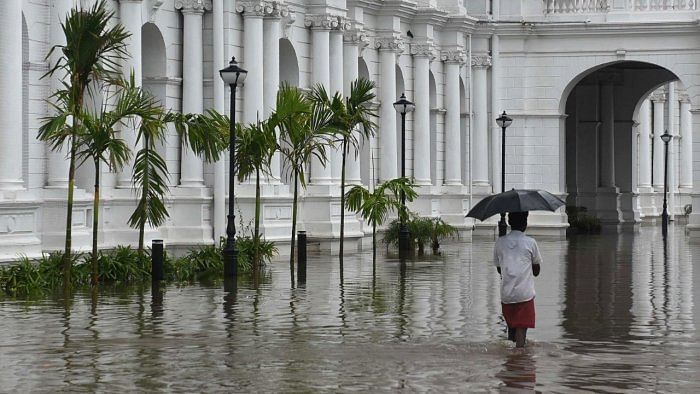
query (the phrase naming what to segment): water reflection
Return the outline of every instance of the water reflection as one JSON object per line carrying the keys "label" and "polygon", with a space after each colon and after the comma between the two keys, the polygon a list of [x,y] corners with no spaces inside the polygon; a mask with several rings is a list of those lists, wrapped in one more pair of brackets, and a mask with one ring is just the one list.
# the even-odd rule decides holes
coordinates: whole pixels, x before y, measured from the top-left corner
{"label": "water reflection", "polygon": [[502,370],[496,376],[501,379],[506,389],[501,391],[508,392],[512,391],[517,393],[521,390],[534,390],[537,382],[537,367],[535,359],[530,350],[514,350],[505,357]]}
{"label": "water reflection", "polygon": [[97,297],[89,292],[43,301],[0,301],[3,328],[0,332],[0,391],[301,391],[389,391],[401,387],[414,391],[487,391],[491,390],[592,391],[653,390],[679,392],[697,391],[696,374],[700,369],[700,348],[694,318],[699,315],[695,305],[692,256],[700,247],[688,244],[681,232],[670,233],[665,249],[655,228],[644,228],[640,234],[576,237],[566,241],[538,240],[545,263],[537,283],[537,327],[527,336],[533,340],[523,352],[515,351],[504,338],[499,295],[499,278],[491,263],[493,239],[475,239],[473,243],[446,245],[441,257],[422,256],[402,261],[384,255],[373,267],[371,253],[345,257],[342,276],[337,259],[310,255],[306,286],[290,287],[292,276],[287,260],[274,264],[258,278],[180,286],[156,283],[152,287],[102,288]]}

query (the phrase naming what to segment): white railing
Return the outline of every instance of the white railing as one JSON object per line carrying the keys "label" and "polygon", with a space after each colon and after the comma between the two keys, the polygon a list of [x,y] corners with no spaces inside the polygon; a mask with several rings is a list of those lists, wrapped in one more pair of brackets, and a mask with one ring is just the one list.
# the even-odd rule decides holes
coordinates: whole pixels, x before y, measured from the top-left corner
{"label": "white railing", "polygon": [[548,14],[572,14],[579,13],[583,14],[598,13],[604,13],[612,11],[633,12],[660,11],[681,11],[696,10],[698,0],[627,0],[622,7],[618,6],[613,9],[612,4],[613,0],[544,0],[545,6],[545,12]]}

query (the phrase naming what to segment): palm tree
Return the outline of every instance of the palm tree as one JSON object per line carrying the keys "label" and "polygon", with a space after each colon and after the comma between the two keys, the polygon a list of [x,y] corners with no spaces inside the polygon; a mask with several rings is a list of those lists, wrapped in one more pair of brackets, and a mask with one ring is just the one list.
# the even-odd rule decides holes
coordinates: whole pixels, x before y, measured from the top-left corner
{"label": "palm tree", "polygon": [[331,110],[327,106],[309,99],[321,89],[320,85],[315,86],[309,95],[303,93],[300,89],[287,85],[282,85],[278,92],[275,111],[270,117],[270,127],[280,129],[280,142],[278,147],[284,162],[292,176],[294,188],[293,195],[292,230],[290,252],[290,269],[293,273],[296,227],[298,204],[298,186],[306,187],[305,165],[315,156],[324,166],[327,161],[327,148],[332,142],[332,124],[333,118]]}
{"label": "palm tree", "polygon": [[376,264],[376,227],[384,223],[390,211],[396,210],[400,218],[407,220],[409,215],[408,210],[401,205],[400,195],[403,192],[407,201],[413,201],[417,196],[415,189],[415,184],[407,178],[397,178],[385,182],[377,186],[373,192],[359,185],[355,186],[349,190],[346,196],[346,204],[348,209],[359,214],[372,225],[373,265]]}
{"label": "palm tree", "polygon": [[239,181],[243,181],[253,175],[255,175],[256,192],[255,197],[255,211],[253,241],[254,247],[254,259],[253,263],[254,269],[258,267],[260,260],[259,250],[260,240],[260,211],[261,205],[260,180],[261,174],[270,175],[272,171],[270,167],[272,158],[277,149],[277,140],[274,126],[269,121],[259,121],[255,124],[251,124],[242,128],[240,124],[236,125],[236,171]]}
{"label": "palm tree", "polygon": [[149,119],[159,111],[156,100],[137,87],[132,74],[131,79],[127,82],[120,83],[115,94],[116,102],[111,110],[107,108],[106,99],[97,113],[84,110],[79,118],[81,126],[77,135],[77,149],[76,156],[81,164],[88,160],[92,160],[95,168],[93,210],[92,259],[92,284],[97,286],[98,278],[97,254],[99,219],[100,189],[101,162],[107,164],[111,170],[120,170],[130,157],[131,152],[128,146],[122,139],[117,137],[115,128],[119,125],[124,125],[135,116],[145,119]]}
{"label": "palm tree", "polygon": [[173,124],[178,135],[183,149],[189,148],[197,155],[203,158],[207,162],[217,161],[222,153],[228,146],[228,121],[226,117],[211,109],[205,114],[183,114],[165,111],[157,105],[152,114],[141,119],[137,135],[137,143],[143,139],[143,147],[137,152],[134,163],[133,181],[139,194],[139,201],[128,222],[131,227],[139,229],[139,253],[144,253],[144,237],[146,224],[155,227],[162,225],[169,216],[167,209],[164,203],[169,190],[168,183],[169,174],[166,162],[155,149],[157,143],[164,142],[166,135],[165,131],[168,124]]}
{"label": "palm tree", "polygon": [[314,101],[324,103],[332,110],[334,117],[333,121],[342,150],[341,179],[341,212],[339,258],[342,271],[344,240],[345,214],[344,216],[345,203],[346,157],[351,149],[357,158],[363,140],[373,137],[378,126],[371,119],[377,116],[375,110],[371,108],[370,104],[376,96],[373,92],[375,86],[374,82],[361,78],[352,82],[349,96],[343,100],[337,92],[332,98],[322,88],[316,91],[312,97]]}
{"label": "palm tree", "polygon": [[[126,57],[126,40],[130,35],[121,24],[113,24],[114,13],[107,11],[106,0],[100,0],[88,9],[80,7],[72,9],[62,24],[62,29],[66,39],[66,44],[53,46],[46,57],[47,62],[55,51],[59,51],[62,55],[56,63],[51,65],[44,77],[57,75],[66,80],[64,88],[52,96],[59,104],[53,105],[57,113],[44,119],[44,124],[39,128],[38,139],[49,142],[53,150],[59,150],[67,143],[69,150],[69,165],[66,228],[66,234],[63,265],[64,284],[70,284],[73,198],[74,191],[77,145],[76,136],[81,128],[80,119],[83,110],[86,94],[91,94],[90,87],[98,85],[100,81],[113,82],[112,76],[118,74],[121,60]],[[72,125],[67,125],[68,119],[72,119]]]}

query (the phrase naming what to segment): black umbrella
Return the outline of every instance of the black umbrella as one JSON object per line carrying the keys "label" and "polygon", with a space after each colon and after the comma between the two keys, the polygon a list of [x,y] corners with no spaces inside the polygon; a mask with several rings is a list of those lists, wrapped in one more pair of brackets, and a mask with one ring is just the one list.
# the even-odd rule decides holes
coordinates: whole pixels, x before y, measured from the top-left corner
{"label": "black umbrella", "polygon": [[482,221],[494,215],[503,213],[514,212],[521,212],[537,210],[543,210],[554,211],[565,204],[564,201],[548,192],[543,190],[519,190],[513,189],[506,192],[488,196],[475,205],[466,216],[481,220]]}

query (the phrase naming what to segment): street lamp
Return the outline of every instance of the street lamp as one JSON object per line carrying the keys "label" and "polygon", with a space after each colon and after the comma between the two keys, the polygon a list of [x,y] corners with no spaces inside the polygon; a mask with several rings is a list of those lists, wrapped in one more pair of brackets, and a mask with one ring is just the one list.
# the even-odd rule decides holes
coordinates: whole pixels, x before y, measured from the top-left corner
{"label": "street lamp", "polygon": [[668,129],[660,137],[664,143],[665,147],[664,172],[664,187],[663,200],[662,223],[662,235],[666,237],[668,230],[667,226],[668,226],[669,217],[667,209],[667,200],[668,186],[667,182],[668,174],[668,146],[673,136],[668,133]]}
{"label": "street lamp", "polygon": [[231,89],[230,106],[230,127],[229,150],[229,200],[227,222],[227,238],[226,245],[223,251],[224,267],[224,277],[236,278],[237,274],[237,249],[235,243],[235,235],[236,231],[235,226],[234,203],[235,167],[235,147],[236,143],[235,128],[235,113],[236,89],[238,84],[243,82],[247,75],[247,71],[239,67],[233,56],[228,66],[220,71],[220,75],[225,84],[229,85]]}
{"label": "street lamp", "polygon": [[[415,104],[407,99],[403,92],[399,100],[393,104],[396,111],[401,114],[401,177],[405,179],[405,118],[407,113],[412,112],[415,108]],[[409,234],[404,219],[404,215],[400,215],[399,244],[399,255],[404,257],[409,250]],[[401,199],[402,213],[405,213],[405,194],[402,189],[400,197]]]}
{"label": "street lamp", "polygon": [[[496,120],[497,124],[501,127],[502,131],[501,174],[501,179],[502,193],[505,192],[505,143],[506,129],[512,124],[513,120],[504,111]],[[506,235],[507,230],[507,226],[505,217],[505,213],[501,213],[501,217],[498,225],[499,233],[499,237]]]}

